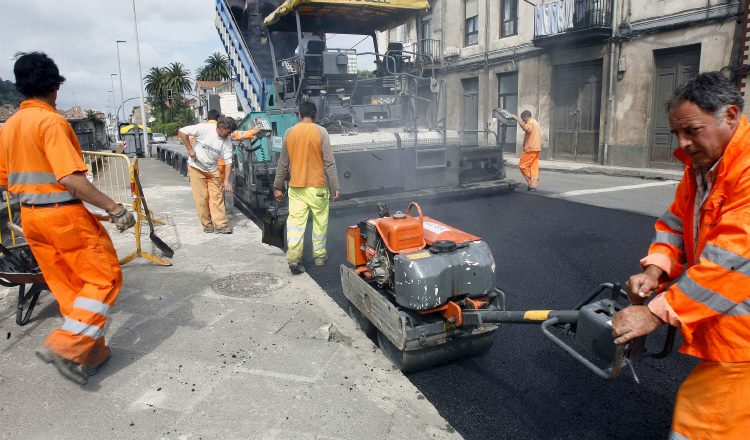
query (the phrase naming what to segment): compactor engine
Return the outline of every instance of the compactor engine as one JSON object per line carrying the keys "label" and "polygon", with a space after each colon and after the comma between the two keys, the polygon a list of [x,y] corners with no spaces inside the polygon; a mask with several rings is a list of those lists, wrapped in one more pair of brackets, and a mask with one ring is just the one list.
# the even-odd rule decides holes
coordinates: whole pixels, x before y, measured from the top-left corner
{"label": "compactor engine", "polygon": [[[418,204],[412,202],[406,214],[400,212],[361,222],[347,230],[347,260],[367,279],[390,292],[398,306],[419,312],[427,312],[446,305],[448,301],[459,301],[465,299],[484,303],[493,290],[495,265],[489,246],[478,237],[461,231],[429,217],[424,216]],[[417,216],[412,215],[412,210],[416,210]]]}

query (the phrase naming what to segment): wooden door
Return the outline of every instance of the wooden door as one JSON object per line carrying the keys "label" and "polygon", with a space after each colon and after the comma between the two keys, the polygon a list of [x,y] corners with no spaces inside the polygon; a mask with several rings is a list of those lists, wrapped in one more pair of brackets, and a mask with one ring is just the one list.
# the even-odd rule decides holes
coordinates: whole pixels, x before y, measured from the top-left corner
{"label": "wooden door", "polygon": [[553,92],[552,131],[551,135],[553,156],[558,159],[585,162],[596,162],[598,157],[599,137],[599,127],[601,104],[602,82],[602,61],[590,63],[556,66],[553,73]]}
{"label": "wooden door", "polygon": [[700,44],[673,49],[654,51],[655,66],[651,124],[649,140],[649,156],[648,160],[649,166],[659,168],[673,168],[680,169],[683,165],[671,154],[676,147],[676,139],[671,135],[666,105],[676,87],[681,84],[695,77],[698,73],[700,58]]}

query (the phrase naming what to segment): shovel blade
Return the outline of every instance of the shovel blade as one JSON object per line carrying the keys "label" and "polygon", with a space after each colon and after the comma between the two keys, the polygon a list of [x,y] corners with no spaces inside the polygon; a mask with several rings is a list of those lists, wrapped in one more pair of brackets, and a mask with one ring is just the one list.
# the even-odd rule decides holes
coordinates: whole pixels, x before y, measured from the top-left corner
{"label": "shovel blade", "polygon": [[263,226],[262,243],[283,249],[285,244],[285,229],[286,221],[277,218],[263,219]]}
{"label": "shovel blade", "polygon": [[172,258],[174,254],[174,250],[156,235],[154,231],[152,230],[149,236],[153,244],[168,258]]}

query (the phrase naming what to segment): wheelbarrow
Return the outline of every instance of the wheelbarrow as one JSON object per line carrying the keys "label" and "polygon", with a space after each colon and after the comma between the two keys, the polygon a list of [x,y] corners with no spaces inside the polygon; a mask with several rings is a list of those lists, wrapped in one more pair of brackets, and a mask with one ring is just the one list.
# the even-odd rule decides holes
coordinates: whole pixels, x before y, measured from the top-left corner
{"label": "wheelbarrow", "polygon": [[[5,248],[0,256],[0,285],[7,287],[18,287],[18,304],[16,314],[16,325],[22,326],[28,323],[42,290],[49,290],[37,263],[28,245],[24,243]],[[27,284],[30,286],[27,291]]]}

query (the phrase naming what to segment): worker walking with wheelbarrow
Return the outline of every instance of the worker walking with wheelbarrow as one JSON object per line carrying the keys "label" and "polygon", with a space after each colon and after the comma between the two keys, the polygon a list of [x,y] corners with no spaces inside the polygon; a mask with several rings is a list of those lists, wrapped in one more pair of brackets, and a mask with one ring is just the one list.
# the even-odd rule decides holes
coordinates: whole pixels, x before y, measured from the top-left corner
{"label": "worker walking with wheelbarrow", "polygon": [[41,52],[22,54],[14,65],[16,87],[25,97],[18,112],[0,129],[0,186],[20,199],[22,224],[25,237],[42,271],[45,281],[58,303],[64,319],[62,327],[52,332],[37,353],[43,361],[54,364],[63,376],[79,384],[85,384],[89,376],[111,356],[104,340],[104,327],[122,285],[122,275],[114,247],[106,231],[84,205],[84,201],[107,211],[118,230],[123,231],[136,224],[132,213],[95,188],[86,177],[87,168],[83,161],[80,146],[71,126],[55,109],[57,91],[64,80],[53,60]]}

